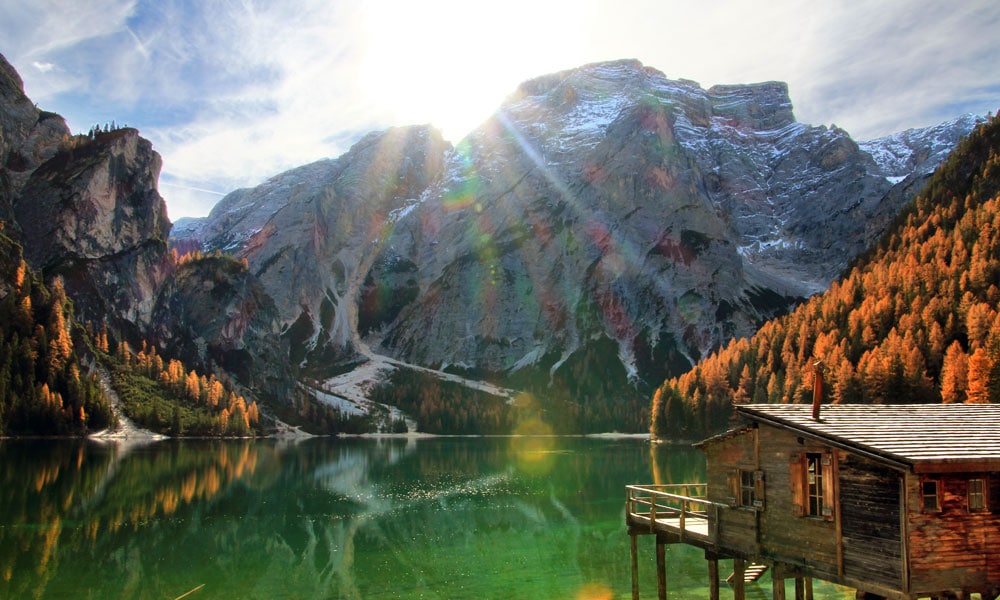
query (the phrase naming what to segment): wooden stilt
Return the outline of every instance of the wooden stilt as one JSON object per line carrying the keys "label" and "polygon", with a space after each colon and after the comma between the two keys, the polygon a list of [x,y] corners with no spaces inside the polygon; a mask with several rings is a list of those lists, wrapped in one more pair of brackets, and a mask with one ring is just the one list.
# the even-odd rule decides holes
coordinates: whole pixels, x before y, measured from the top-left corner
{"label": "wooden stilt", "polygon": [[714,556],[707,556],[709,572],[709,582],[710,600],[720,600],[720,592],[718,558]]}
{"label": "wooden stilt", "polygon": [[813,593],[813,586],[811,576],[803,578],[805,590],[805,600],[814,600]]}
{"label": "wooden stilt", "polygon": [[800,577],[795,577],[795,600],[805,600],[805,590],[804,579]]}
{"label": "wooden stilt", "polygon": [[665,554],[665,544],[659,535],[656,539],[656,556],[657,568],[658,590],[658,600],[666,600],[667,590]]}
{"label": "wooden stilt", "polygon": [[736,558],[733,562],[734,575],[733,580],[734,600],[745,600],[745,578],[746,562],[742,559]]}
{"label": "wooden stilt", "polygon": [[772,600],[785,600],[786,596],[785,591],[785,580],[774,573],[772,575]]}
{"label": "wooden stilt", "polygon": [[639,600],[638,568],[637,547],[637,535],[630,531],[630,557],[632,592],[632,600]]}

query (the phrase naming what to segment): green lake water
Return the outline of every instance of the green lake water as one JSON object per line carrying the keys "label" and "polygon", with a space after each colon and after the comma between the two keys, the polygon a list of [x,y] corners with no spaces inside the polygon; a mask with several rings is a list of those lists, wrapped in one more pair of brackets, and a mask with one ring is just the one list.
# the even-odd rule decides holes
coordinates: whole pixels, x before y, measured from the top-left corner
{"label": "green lake water", "polygon": [[[173,441],[130,447],[71,441],[0,441],[0,598],[166,599],[273,598],[579,599],[630,598],[629,544],[623,520],[626,483],[687,483],[704,481],[704,457],[688,447],[656,446],[638,438],[528,438],[312,439],[290,444],[267,440],[245,442]],[[667,547],[669,598],[707,598],[707,566],[699,550],[680,545]],[[639,537],[641,597],[656,598],[653,537]],[[817,599],[853,598],[853,592],[816,582]],[[770,598],[770,580],[750,585],[750,598]],[[725,578],[732,566],[724,561],[719,568]]]}

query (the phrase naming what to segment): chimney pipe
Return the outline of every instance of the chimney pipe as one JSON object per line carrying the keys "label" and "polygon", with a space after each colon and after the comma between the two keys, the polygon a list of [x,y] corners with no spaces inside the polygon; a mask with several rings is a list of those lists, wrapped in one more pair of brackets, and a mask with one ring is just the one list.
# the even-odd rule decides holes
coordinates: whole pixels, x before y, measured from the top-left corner
{"label": "chimney pipe", "polygon": [[813,365],[814,369],[813,401],[812,406],[812,419],[816,421],[820,421],[820,407],[822,398],[823,378],[823,364],[821,360],[817,360]]}

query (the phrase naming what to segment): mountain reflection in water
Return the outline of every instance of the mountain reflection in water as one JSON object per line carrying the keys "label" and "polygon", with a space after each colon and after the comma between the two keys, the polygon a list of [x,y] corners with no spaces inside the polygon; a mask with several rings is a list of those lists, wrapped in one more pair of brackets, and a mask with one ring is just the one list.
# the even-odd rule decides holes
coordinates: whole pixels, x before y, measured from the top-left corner
{"label": "mountain reflection in water", "polygon": [[[312,439],[293,444],[270,441],[170,441],[141,446],[102,445],[81,441],[0,441],[0,598],[177,598],[191,591],[187,598],[609,598],[629,595],[628,537],[623,524],[624,485],[637,482],[697,482],[705,478],[702,454],[685,447],[656,447],[637,439],[549,438],[384,438],[380,439]],[[706,568],[698,551],[669,547],[671,590],[705,590]],[[652,539],[640,539],[640,576],[645,587],[654,586]]]}

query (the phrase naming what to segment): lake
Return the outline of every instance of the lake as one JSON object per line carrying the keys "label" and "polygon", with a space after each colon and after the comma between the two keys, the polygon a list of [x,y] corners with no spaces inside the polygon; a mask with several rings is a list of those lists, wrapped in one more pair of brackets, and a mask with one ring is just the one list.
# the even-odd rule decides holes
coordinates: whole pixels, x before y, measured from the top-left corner
{"label": "lake", "polygon": [[[126,598],[173,599],[262,598],[593,599],[630,597],[629,550],[623,516],[626,483],[684,483],[704,481],[703,454],[688,447],[658,446],[637,438],[519,437],[477,438],[434,438],[320,438],[297,441],[170,441],[130,447],[83,441],[0,441],[0,598]],[[670,598],[707,598],[707,566],[699,550],[680,545],[666,547]],[[641,597],[656,598],[653,537],[639,537]],[[853,592],[816,582],[816,598],[853,598]],[[749,586],[749,598],[770,598],[770,580]],[[731,571],[731,562],[719,564],[724,577]]]}

